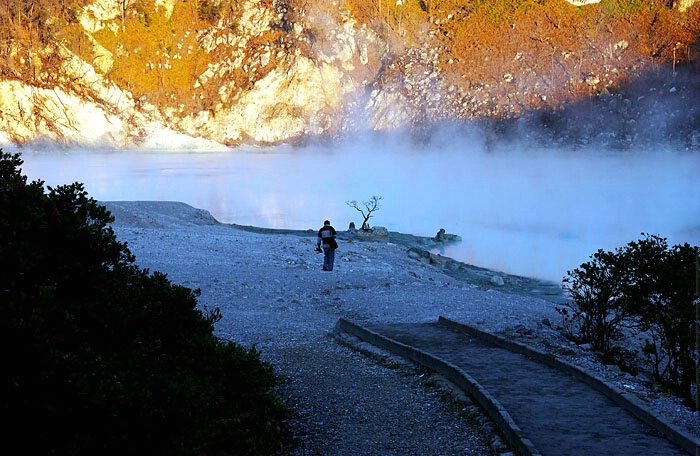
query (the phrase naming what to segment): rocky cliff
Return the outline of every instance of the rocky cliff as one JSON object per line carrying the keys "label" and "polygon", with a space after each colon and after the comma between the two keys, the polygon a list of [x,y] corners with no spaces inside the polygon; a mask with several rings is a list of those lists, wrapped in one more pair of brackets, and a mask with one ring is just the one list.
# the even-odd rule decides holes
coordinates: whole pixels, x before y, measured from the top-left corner
{"label": "rocky cliff", "polygon": [[399,1],[392,2],[261,0],[81,0],[67,7],[54,0],[37,1],[36,10],[13,8],[14,0],[0,7],[5,22],[0,79],[0,144],[24,144],[43,140],[75,146],[138,147],[164,133],[229,146],[301,141],[311,137],[334,137],[360,130],[385,131],[400,129],[425,132],[441,124],[484,124],[491,136],[526,130],[530,135],[554,141],[581,143],[602,134],[620,148],[632,146],[660,110],[665,114],[663,138],[673,137],[686,147],[700,147],[700,123],[697,104],[700,7],[690,0],[678,3],[652,2],[639,13],[623,1],[585,5],[582,1],[507,2]]}

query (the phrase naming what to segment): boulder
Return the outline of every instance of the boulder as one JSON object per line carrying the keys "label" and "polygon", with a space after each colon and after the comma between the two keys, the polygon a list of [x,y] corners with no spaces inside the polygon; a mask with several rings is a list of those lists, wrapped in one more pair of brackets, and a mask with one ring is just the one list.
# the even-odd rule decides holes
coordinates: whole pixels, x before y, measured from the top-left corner
{"label": "boulder", "polygon": [[493,285],[500,287],[505,285],[505,282],[503,278],[499,275],[495,274],[490,279],[490,283]]}
{"label": "boulder", "polygon": [[378,226],[368,230],[356,230],[353,235],[360,239],[375,240],[379,239],[386,240],[389,236],[389,232],[387,228]]}
{"label": "boulder", "polygon": [[457,235],[453,234],[446,233],[445,229],[441,228],[437,233],[433,239],[434,241],[439,242],[456,242],[461,241],[461,237]]}

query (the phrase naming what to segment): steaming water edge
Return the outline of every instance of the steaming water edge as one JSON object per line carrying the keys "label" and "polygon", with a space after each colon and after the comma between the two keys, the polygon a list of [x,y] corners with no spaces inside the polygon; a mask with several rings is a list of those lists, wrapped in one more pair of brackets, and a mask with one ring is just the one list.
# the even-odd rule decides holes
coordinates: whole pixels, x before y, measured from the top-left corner
{"label": "steaming water edge", "polygon": [[463,262],[514,274],[560,282],[566,271],[577,267],[599,248],[610,250],[639,238],[642,232],[668,237],[670,245],[685,242],[700,245],[700,155],[663,151],[652,153],[616,153],[549,150],[487,152],[456,143],[453,147],[404,149],[359,143],[332,149],[328,147],[247,149],[221,151],[93,150],[22,150],[23,172],[32,180],[41,179],[51,186],[81,181],[90,196],[99,200],[150,200],[179,201],[207,210],[221,222],[274,228],[317,229],[327,217],[339,229],[346,229],[350,221],[361,224],[361,214],[346,204],[349,199],[361,202],[375,195],[384,197],[369,223],[392,230],[432,237],[441,228],[461,236],[463,241],[440,252]]}

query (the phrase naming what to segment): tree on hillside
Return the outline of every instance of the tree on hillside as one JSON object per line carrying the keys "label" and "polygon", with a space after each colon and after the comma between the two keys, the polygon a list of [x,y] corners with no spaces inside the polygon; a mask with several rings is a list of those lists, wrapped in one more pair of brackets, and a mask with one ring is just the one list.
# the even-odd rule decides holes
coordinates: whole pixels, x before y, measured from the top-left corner
{"label": "tree on hillside", "polygon": [[366,231],[370,230],[369,220],[372,216],[373,212],[379,210],[380,206],[380,201],[384,198],[380,196],[372,196],[369,201],[364,201],[362,202],[364,209],[361,208],[358,202],[354,200],[345,202],[346,204],[355,209],[361,213],[363,217],[362,230]]}

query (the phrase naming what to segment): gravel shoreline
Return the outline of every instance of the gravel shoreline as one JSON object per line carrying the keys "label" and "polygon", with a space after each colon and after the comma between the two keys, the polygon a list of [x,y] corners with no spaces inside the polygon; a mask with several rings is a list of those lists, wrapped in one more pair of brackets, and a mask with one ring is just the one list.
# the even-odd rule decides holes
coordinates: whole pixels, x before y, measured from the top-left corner
{"label": "gravel shoreline", "polygon": [[[246,229],[218,223],[209,213],[177,202],[103,202],[116,218],[113,227],[120,241],[125,241],[141,267],[164,272],[172,282],[201,289],[200,306],[220,308],[223,318],[216,326],[216,335],[248,347],[255,346],[265,361],[271,362],[282,380],[277,393],[297,412],[291,421],[300,445],[292,455],[405,455],[410,454],[469,455],[494,454],[491,431],[467,412],[462,405],[445,399],[441,389],[429,386],[430,376],[406,365],[386,367],[333,340],[329,335],[340,316],[357,322],[415,322],[434,321],[441,315],[558,354],[626,390],[633,391],[670,422],[693,435],[700,436],[700,420],[677,402],[650,389],[643,381],[597,363],[593,355],[565,340],[553,327],[560,319],[554,302],[527,293],[503,292],[486,280],[475,283],[446,273],[445,265],[422,262],[408,255],[406,245],[390,242],[361,242],[340,238],[334,272],[321,272],[322,257],[314,251],[314,236]],[[530,290],[529,282],[521,290]]]}

